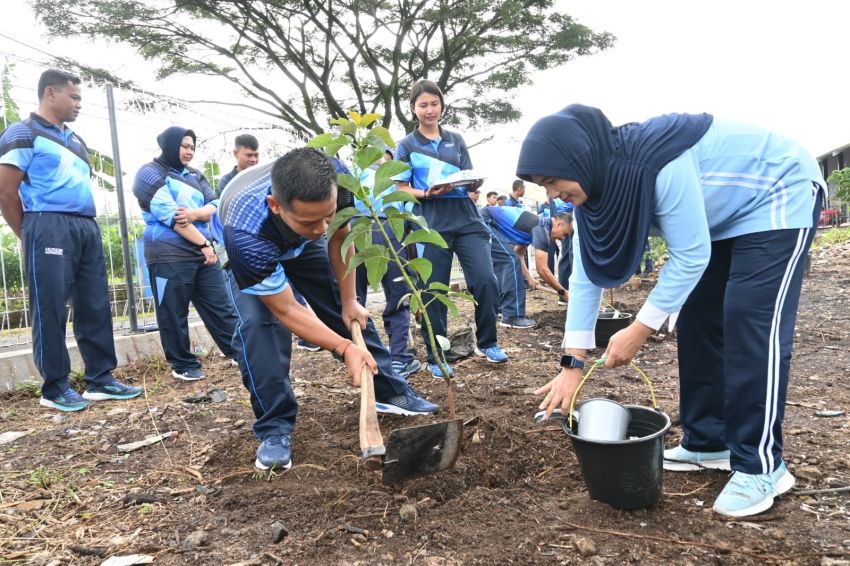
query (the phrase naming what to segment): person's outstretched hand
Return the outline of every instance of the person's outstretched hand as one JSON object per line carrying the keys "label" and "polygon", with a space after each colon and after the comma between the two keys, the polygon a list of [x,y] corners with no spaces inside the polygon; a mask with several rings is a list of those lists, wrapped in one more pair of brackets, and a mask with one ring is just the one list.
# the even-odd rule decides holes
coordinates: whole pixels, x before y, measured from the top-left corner
{"label": "person's outstretched hand", "polygon": [[653,329],[636,320],[628,327],[615,333],[609,340],[608,346],[603,356],[605,360],[604,367],[609,368],[617,367],[626,365],[631,362],[650,335],[654,333]]}
{"label": "person's outstretched hand", "polygon": [[539,406],[539,410],[544,410],[545,414],[544,419],[548,419],[554,410],[560,408],[565,416],[568,413],[571,400],[580,382],[582,375],[580,370],[576,368],[564,368],[558,375],[548,383],[534,392],[535,395],[546,395]]}

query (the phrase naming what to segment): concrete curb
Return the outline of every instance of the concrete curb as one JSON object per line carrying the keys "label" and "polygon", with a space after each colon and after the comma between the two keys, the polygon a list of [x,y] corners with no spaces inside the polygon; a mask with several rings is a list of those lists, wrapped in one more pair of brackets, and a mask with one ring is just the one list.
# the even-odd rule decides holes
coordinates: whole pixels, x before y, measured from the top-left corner
{"label": "concrete curb", "polygon": [[[0,391],[13,390],[26,382],[41,384],[41,378],[33,360],[32,348],[0,353]],[[164,357],[158,331],[134,334],[115,334],[114,337],[118,367],[122,367],[142,357],[154,355]],[[193,347],[209,351],[217,347],[200,319],[189,323],[190,341]],[[374,318],[379,318],[385,302],[383,293],[369,292],[366,305]],[[72,339],[66,342],[70,358],[72,369],[79,369],[84,367],[76,342]],[[60,355],[57,351],[49,355]]]}
{"label": "concrete curb", "polygon": [[[32,348],[24,350],[16,350],[0,354],[0,391],[11,391],[28,381],[41,385],[41,378],[33,360]],[[142,357],[154,355],[162,357],[163,353],[158,332],[117,335],[114,336],[118,366],[122,367]],[[201,321],[189,323],[190,341],[194,348],[200,347],[208,351],[216,347],[212,339]],[[70,339],[67,343],[72,369],[78,369],[84,366],[75,341]],[[50,355],[59,355],[59,352],[51,352]]]}

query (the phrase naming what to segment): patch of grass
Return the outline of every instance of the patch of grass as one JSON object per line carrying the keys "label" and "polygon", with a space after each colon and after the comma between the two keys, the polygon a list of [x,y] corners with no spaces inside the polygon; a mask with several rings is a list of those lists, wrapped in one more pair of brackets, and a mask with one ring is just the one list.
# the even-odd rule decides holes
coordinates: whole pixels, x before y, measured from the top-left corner
{"label": "patch of grass", "polygon": [[139,362],[152,372],[164,372],[170,368],[164,357],[153,354],[143,357]]}
{"label": "patch of grass", "polygon": [[85,390],[85,373],[83,368],[75,368],[77,369],[72,369],[69,375],[69,379],[71,386],[78,390]]}
{"label": "patch of grass", "polygon": [[257,470],[252,476],[252,479],[259,481],[270,481],[279,475],[276,471],[276,469],[273,465],[273,467],[266,471]]}
{"label": "patch of grass", "polygon": [[37,381],[28,380],[21,383],[16,386],[15,391],[25,396],[37,398],[41,396],[40,384]]}
{"label": "patch of grass", "polygon": [[143,515],[150,514],[153,512],[153,505],[150,503],[144,503],[140,505],[138,509],[139,513]]}
{"label": "patch of grass", "polygon": [[826,230],[818,231],[811,246],[812,250],[816,250],[835,245],[841,245],[850,242],[850,227],[833,227]]}
{"label": "patch of grass", "polygon": [[42,465],[39,466],[39,467],[29,472],[28,479],[29,482],[39,486],[44,489],[49,489],[50,486],[63,480],[63,476],[58,472]]}

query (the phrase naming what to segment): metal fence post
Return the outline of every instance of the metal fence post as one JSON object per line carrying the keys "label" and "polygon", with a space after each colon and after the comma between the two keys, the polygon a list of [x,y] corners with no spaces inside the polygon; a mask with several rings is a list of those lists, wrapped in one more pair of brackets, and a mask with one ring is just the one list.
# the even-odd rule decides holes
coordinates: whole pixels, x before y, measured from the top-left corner
{"label": "metal fence post", "polygon": [[131,261],[127,221],[124,197],[122,172],[120,162],[118,138],[114,104],[113,89],[111,84],[106,84],[107,101],[111,136],[115,177],[119,214],[119,225],[122,247],[126,282],[129,319],[131,332],[138,332],[138,327],[134,286],[133,281],[133,266]]}

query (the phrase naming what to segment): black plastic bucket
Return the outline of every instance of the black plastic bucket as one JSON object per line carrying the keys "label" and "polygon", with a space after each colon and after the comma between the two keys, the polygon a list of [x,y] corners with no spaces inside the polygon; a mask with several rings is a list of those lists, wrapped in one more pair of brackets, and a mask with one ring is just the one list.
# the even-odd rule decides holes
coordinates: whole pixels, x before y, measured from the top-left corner
{"label": "black plastic bucket", "polygon": [[611,337],[617,332],[629,326],[632,321],[633,316],[629,313],[620,313],[619,317],[614,318],[614,311],[607,311],[605,312],[600,312],[597,318],[595,330],[595,340],[597,348],[606,348]]}
{"label": "black plastic bucket", "polygon": [[662,489],[664,437],[671,424],[669,417],[660,410],[631,405],[625,405],[632,417],[627,431],[628,440],[619,441],[594,441],[578,437],[570,427],[568,418],[563,420],[563,429],[572,441],[590,497],[619,509],[635,509],[647,507],[661,500]]}

